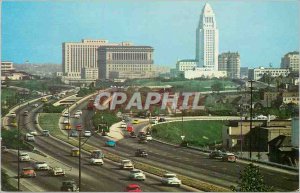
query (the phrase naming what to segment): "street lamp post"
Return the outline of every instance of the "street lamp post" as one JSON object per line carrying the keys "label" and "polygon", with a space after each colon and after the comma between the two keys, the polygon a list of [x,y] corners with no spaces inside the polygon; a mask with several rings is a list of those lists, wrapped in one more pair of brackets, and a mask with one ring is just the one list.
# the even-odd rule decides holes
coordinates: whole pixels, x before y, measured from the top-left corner
{"label": "street lamp post", "polygon": [[78,187],[80,192],[81,190],[81,145],[82,147],[81,140],[81,129],[78,129],[79,133],[79,158],[78,156],[79,160],[79,163],[78,161],[79,165],[79,184]]}
{"label": "street lamp post", "polygon": [[[20,189],[20,139],[21,141],[20,134],[20,112],[18,114],[18,120],[17,135],[18,135],[17,138],[18,142],[17,143],[17,149],[18,155],[17,157],[18,161],[16,162],[18,162],[17,166],[18,165],[17,167],[18,171],[18,191],[22,191]],[[18,111],[19,109],[20,111],[21,104],[22,103],[19,103]],[[24,102],[23,101],[22,98],[19,102]]]}

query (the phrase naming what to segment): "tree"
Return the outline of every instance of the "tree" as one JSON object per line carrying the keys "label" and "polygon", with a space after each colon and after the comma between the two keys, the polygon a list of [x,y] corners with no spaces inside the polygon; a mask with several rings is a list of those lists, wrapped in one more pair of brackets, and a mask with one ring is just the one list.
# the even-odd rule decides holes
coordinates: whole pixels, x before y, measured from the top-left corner
{"label": "tree", "polygon": [[221,82],[215,82],[215,83],[211,85],[211,90],[214,91],[218,92],[222,90],[224,90],[224,88]]}
{"label": "tree", "polygon": [[242,171],[240,171],[240,180],[238,183],[237,187],[232,186],[231,189],[236,192],[268,192],[273,191],[273,187],[271,187],[267,186],[264,182],[263,177],[260,172],[259,166],[256,166],[252,163],[251,163]]}

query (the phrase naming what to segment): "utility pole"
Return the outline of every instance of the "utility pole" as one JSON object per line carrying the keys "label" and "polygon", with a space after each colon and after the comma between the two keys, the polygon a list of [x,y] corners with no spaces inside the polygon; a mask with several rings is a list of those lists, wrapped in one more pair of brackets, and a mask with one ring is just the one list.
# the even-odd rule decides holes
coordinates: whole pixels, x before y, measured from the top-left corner
{"label": "utility pole", "polygon": [[253,82],[255,82],[254,80],[250,80],[247,82],[250,82],[250,124],[249,135],[250,133],[249,140],[249,156],[251,160],[252,157],[252,135],[251,131],[252,127],[253,109]]}
{"label": "utility pole", "polygon": [[79,165],[79,184],[78,186],[79,190],[80,193],[81,189],[81,145],[82,147],[81,140],[81,129],[78,129],[79,133],[79,154],[78,159],[79,157],[79,163],[78,161]]}
{"label": "utility pole", "polygon": [[18,157],[17,155],[18,163],[18,167],[17,165],[18,171],[18,191],[22,191],[20,189],[20,105],[19,103],[19,107],[18,110],[19,108],[18,119],[18,126],[17,133],[18,137],[17,135],[18,143],[17,143],[18,145],[17,149],[18,151]]}

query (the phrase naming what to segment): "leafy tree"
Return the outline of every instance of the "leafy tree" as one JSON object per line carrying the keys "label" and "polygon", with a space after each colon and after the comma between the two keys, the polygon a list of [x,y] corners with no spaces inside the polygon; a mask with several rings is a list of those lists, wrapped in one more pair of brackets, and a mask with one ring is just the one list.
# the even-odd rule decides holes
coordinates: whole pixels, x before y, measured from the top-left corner
{"label": "leafy tree", "polygon": [[223,84],[221,82],[217,82],[211,85],[211,90],[214,91],[218,92],[222,90],[224,90]]}
{"label": "leafy tree", "polygon": [[259,166],[256,166],[252,163],[250,163],[244,170],[240,172],[240,180],[238,183],[237,187],[232,186],[231,189],[236,192],[268,192],[273,191],[273,187],[271,187],[267,186],[264,182],[263,177],[260,172]]}

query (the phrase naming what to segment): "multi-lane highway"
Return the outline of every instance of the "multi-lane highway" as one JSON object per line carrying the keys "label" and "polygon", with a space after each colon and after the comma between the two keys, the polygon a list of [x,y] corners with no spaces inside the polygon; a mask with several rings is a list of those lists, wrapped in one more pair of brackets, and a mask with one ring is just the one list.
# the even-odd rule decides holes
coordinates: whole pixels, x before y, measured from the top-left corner
{"label": "multi-lane highway", "polygon": [[[99,135],[90,138],[88,142],[89,144],[100,148],[104,148],[108,151],[124,157],[129,157],[134,160],[156,166],[179,174],[209,182],[223,186],[228,187],[231,185],[235,185],[239,177],[240,171],[247,165],[244,163],[233,163],[218,161],[220,160],[209,159],[207,155],[201,152],[194,150],[185,148],[181,148],[159,143],[154,141],[152,141],[147,144],[139,144],[137,139],[129,138],[125,138],[119,141],[116,148],[107,148],[102,146],[106,142],[106,138]],[[271,170],[262,167],[261,171],[267,184],[273,186],[278,191],[289,191],[296,190],[299,185],[299,175],[294,172],[282,172],[275,169]],[[94,112],[90,111],[84,111],[82,118],[84,120],[78,120],[83,123],[83,128],[92,128],[91,122],[91,118]],[[149,155],[147,159],[134,157],[135,150],[141,147],[147,149]],[[135,128],[137,132],[145,125],[141,124]],[[78,108],[85,109],[86,104],[84,103],[78,106]]]}
{"label": "multi-lane highway", "polygon": [[[109,192],[118,191],[124,191],[125,186],[131,183],[137,183],[141,186],[143,191],[157,192],[158,191],[176,192],[177,191],[181,192],[190,190],[180,186],[180,188],[163,186],[160,183],[160,178],[156,177],[152,177],[152,175],[147,175],[147,178],[145,182],[136,182],[128,179],[129,172],[127,171],[118,169],[118,164],[107,160],[105,160],[105,164],[101,167],[97,166],[93,166],[88,163],[88,153],[82,152],[82,165],[81,169],[82,173],[82,182],[81,191],[93,192],[94,191],[111,191]],[[45,172],[38,172],[36,178],[32,179],[22,179],[22,180],[29,181],[35,186],[39,187],[43,190],[48,191],[59,191],[60,189],[62,179],[73,179],[78,181],[78,158],[69,156],[72,146],[58,140],[52,139],[54,138],[40,136],[40,133],[34,123],[34,114],[42,107],[35,108],[28,106],[17,112],[18,114],[22,115],[25,110],[30,111],[29,116],[20,116],[20,123],[25,126],[21,129],[23,133],[33,129],[37,130],[39,135],[36,138],[35,142],[31,142],[35,148],[71,167],[72,171],[67,171],[66,177],[61,177],[57,178],[48,176]],[[5,166],[17,173],[16,166],[17,157],[11,154],[6,154],[1,158]],[[32,165],[32,163],[21,163],[21,169],[26,166]],[[47,157],[43,160],[38,161],[47,161]]]}

